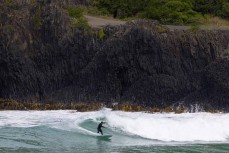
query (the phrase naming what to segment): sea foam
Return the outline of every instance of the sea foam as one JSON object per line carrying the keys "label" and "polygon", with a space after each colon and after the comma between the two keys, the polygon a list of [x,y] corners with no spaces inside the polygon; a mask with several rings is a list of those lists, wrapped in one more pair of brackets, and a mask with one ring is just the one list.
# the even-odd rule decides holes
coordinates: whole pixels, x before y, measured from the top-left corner
{"label": "sea foam", "polygon": [[104,109],[96,112],[73,112],[68,110],[54,111],[0,111],[0,128],[9,127],[17,127],[24,128],[38,126],[45,126],[58,129],[77,132],[78,131],[84,131],[81,133],[91,133],[90,130],[85,129],[80,126],[83,122],[90,120],[88,124],[92,123],[95,128],[95,132],[97,124],[101,121],[106,121],[114,135],[118,132],[124,133],[126,135],[139,137],[149,139],[170,142],[172,141],[179,142],[228,142],[229,134],[229,114],[219,114],[203,113],[165,114],[157,113],[159,114],[151,114],[139,112],[130,112],[112,111],[108,109]]}

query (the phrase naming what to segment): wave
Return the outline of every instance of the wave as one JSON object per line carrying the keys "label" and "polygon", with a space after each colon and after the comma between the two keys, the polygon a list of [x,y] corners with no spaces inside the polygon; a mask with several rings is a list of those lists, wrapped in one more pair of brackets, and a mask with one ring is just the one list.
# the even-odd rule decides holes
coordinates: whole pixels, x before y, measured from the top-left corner
{"label": "wave", "polygon": [[130,112],[112,111],[109,109],[102,109],[104,110],[93,112],[84,112],[60,111],[0,111],[0,128],[9,127],[14,127],[27,128],[39,126],[46,126],[46,127],[58,129],[66,131],[80,133],[84,135],[95,136],[96,134],[97,126],[100,121],[106,121],[109,127],[104,129],[104,132],[117,136],[123,136],[135,138],[140,138],[170,142],[228,142],[229,134],[229,114],[194,113],[178,114],[160,114],[162,113],[152,114],[137,112],[132,113]]}
{"label": "wave", "polygon": [[121,129],[126,132],[134,134],[140,136],[144,138],[153,139],[164,141],[177,141],[181,142],[190,141],[228,141],[229,135],[229,123],[228,125],[229,118],[229,114],[211,114],[207,113],[189,114],[156,114],[134,113],[130,113],[116,112],[111,114],[111,115],[107,117],[109,124],[113,126],[113,127],[117,127]]}

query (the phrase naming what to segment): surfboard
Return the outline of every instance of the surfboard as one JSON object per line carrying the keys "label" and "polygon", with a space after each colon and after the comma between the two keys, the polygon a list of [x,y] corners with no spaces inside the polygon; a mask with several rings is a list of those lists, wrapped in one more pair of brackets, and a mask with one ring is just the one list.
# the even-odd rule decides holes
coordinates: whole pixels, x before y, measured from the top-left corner
{"label": "surfboard", "polygon": [[110,141],[112,136],[113,135],[100,135],[96,136],[98,140]]}
{"label": "surfboard", "polygon": [[105,134],[107,135],[99,135],[96,137],[108,138],[112,137],[112,135]]}

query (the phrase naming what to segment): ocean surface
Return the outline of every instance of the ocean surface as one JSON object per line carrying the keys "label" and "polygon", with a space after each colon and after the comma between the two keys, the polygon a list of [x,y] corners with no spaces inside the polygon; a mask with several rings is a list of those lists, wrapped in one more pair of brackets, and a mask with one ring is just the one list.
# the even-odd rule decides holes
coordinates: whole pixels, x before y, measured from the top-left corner
{"label": "ocean surface", "polygon": [[[229,153],[229,114],[193,113],[176,114],[172,113],[163,113],[153,114],[138,112],[130,112],[112,111],[109,109],[101,109],[103,110],[92,112],[78,112],[70,110],[52,111],[0,111],[0,153],[88,153]],[[106,128],[103,129],[104,134],[109,134],[114,135],[110,138],[103,138],[97,134],[97,125],[102,121],[106,121]]]}

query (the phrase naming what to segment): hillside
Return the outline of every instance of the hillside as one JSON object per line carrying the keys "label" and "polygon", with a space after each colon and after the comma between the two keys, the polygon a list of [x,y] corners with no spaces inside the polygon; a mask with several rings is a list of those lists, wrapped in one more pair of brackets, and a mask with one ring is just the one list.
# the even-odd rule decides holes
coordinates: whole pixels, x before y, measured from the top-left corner
{"label": "hillside", "polygon": [[21,101],[62,102],[128,102],[151,106],[163,107],[182,104],[189,107],[192,104],[198,104],[206,108],[214,108],[227,111],[229,110],[229,79],[229,75],[228,71],[229,65],[228,59],[229,55],[229,31],[226,29],[219,29],[205,30],[201,29],[193,30],[173,29],[162,26],[157,22],[150,20],[135,20],[116,26],[105,26],[102,28],[89,28],[81,15],[78,19],[74,14],[74,10],[69,9],[69,4],[65,1],[42,1],[33,3],[18,0],[14,3],[6,4],[1,3],[0,10],[0,99],[13,99]]}

